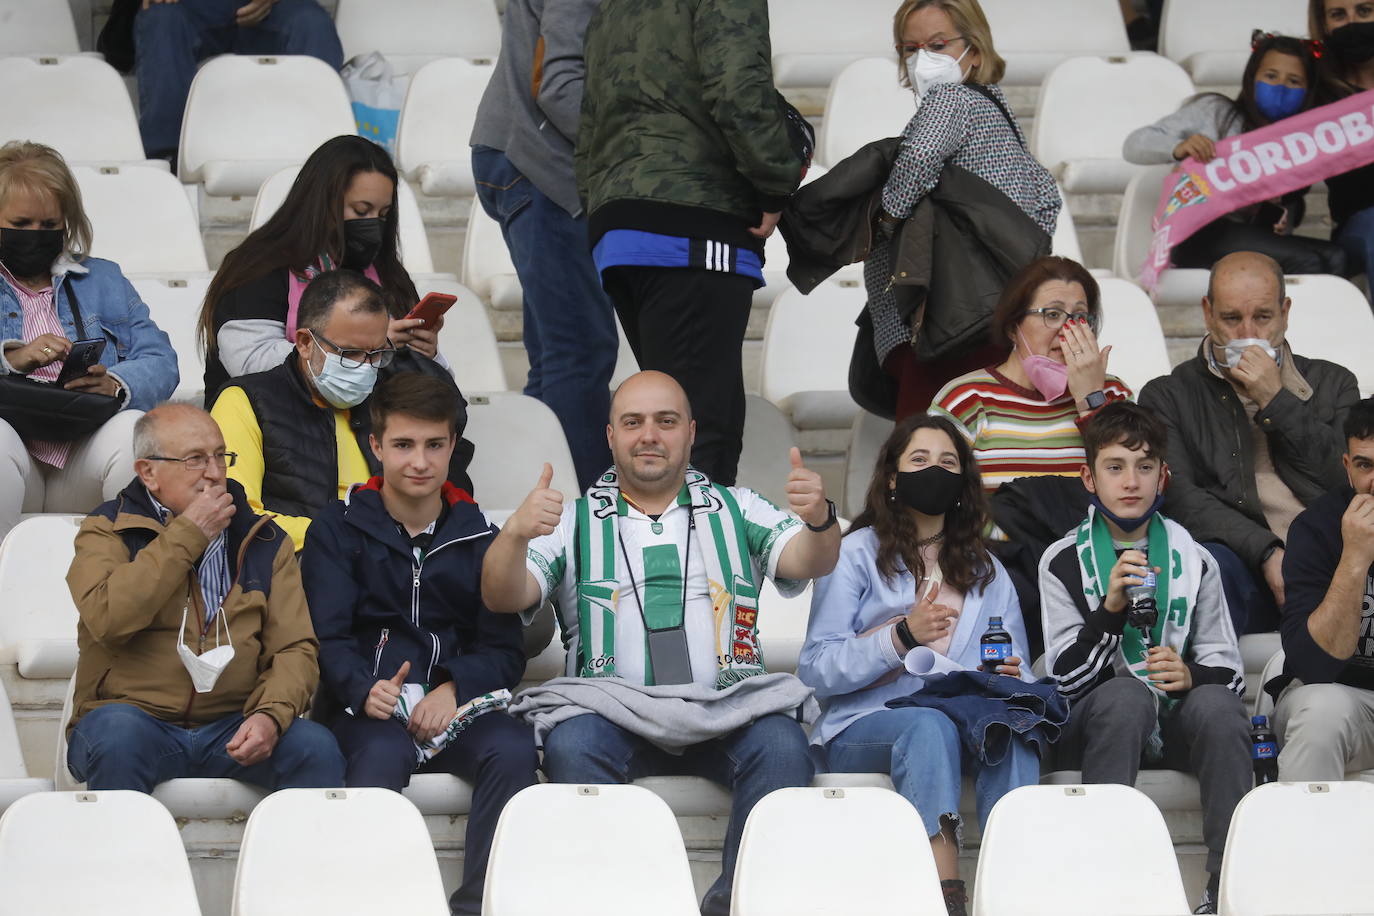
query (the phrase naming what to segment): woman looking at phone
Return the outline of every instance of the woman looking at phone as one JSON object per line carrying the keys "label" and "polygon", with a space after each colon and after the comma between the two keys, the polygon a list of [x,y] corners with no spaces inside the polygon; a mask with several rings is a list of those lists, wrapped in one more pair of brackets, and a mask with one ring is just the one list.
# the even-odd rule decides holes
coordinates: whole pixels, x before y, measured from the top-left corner
{"label": "woman looking at phone", "polygon": [[[61,377],[66,390],[117,399],[121,409],[92,433],[73,438],[71,429],[55,419],[50,438],[20,435],[2,416],[26,393],[19,387],[1,389],[9,404],[0,401],[0,539],[27,512],[84,512],[117,494],[133,476],[133,426],[140,414],[170,396],[179,382],[176,356],[167,337],[150,318],[148,309],[115,263],[88,256],[93,236],[75,179],[58,152],[40,144],[16,141],[0,146],[0,338],[3,342],[0,376],[24,376],[33,381],[56,384]],[[97,361],[77,363],[98,353]]]}
{"label": "woman looking at phone", "polygon": [[[443,319],[426,328],[423,321],[405,317],[420,298],[398,255],[397,171],[385,150],[363,137],[347,135],[326,140],[305,162],[284,201],[272,217],[227,254],[207,292],[200,321],[201,339],[206,350],[205,405],[212,405],[219,390],[232,378],[276,368],[293,352],[294,314],[304,287],[317,274],[340,267],[361,271],[382,288],[391,319],[387,335],[393,345],[429,360],[439,360],[437,338]],[[395,367],[404,372],[408,358],[401,357]]]}

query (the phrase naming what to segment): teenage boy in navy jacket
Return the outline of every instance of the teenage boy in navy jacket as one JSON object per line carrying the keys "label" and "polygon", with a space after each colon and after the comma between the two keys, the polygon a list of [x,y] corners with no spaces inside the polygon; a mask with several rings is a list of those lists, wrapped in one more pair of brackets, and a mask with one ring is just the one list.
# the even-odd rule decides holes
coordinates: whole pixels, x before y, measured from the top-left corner
{"label": "teenage boy in navy jacket", "polygon": [[[331,726],[346,759],[346,785],[403,789],[415,771],[453,773],[474,786],[466,838],[463,881],[451,900],[453,913],[478,914],[492,836],[505,801],[536,781],[536,754],[531,730],[501,710],[480,715],[424,765],[417,764],[417,747],[443,732],[462,704],[495,690],[515,688],[525,669],[519,618],[490,613],[480,599],[480,571],[485,552],[496,531],[467,492],[446,482],[447,463],[455,445],[460,404],[455,389],[434,378],[406,372],[380,386],[372,398],[372,446],[384,473],[352,489],[344,501],[332,503],[311,525],[301,557],[303,579],[320,648],[324,708],[316,713]],[[401,699],[405,685],[422,685],[423,700]],[[398,703],[409,719],[397,715]]]}

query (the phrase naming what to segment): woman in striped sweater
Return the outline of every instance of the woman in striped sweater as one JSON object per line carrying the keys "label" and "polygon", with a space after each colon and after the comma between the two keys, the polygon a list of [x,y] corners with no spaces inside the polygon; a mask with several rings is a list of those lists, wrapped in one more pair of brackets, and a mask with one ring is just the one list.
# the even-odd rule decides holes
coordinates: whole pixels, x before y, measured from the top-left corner
{"label": "woman in striped sweater", "polygon": [[936,396],[929,413],[949,417],[971,443],[987,493],[1018,477],[1045,475],[1077,477],[1085,459],[1080,425],[1105,403],[1133,398],[1127,384],[1106,372],[1111,346],[1099,348],[1097,338],[1101,318],[1099,286],[1089,272],[1074,260],[1050,256],[1030,263],[1009,282],[991,320],[991,336],[1011,351],[1002,363],[952,379]]}

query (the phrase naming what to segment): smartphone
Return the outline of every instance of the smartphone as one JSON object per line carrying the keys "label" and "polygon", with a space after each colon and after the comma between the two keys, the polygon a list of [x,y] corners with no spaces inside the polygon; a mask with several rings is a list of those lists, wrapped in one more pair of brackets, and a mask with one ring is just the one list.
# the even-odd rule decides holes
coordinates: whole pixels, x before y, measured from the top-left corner
{"label": "smartphone", "polygon": [[690,654],[685,629],[681,626],[657,630],[649,629],[647,636],[648,653],[656,685],[684,684],[693,682]]}
{"label": "smartphone", "polygon": [[69,382],[85,375],[92,366],[98,363],[106,344],[105,338],[79,340],[74,342],[64,362],[56,381],[57,387],[63,387]]}
{"label": "smartphone", "polygon": [[432,330],[437,320],[458,300],[454,295],[435,292],[430,292],[404,317],[408,319],[421,319],[425,321],[424,330]]}

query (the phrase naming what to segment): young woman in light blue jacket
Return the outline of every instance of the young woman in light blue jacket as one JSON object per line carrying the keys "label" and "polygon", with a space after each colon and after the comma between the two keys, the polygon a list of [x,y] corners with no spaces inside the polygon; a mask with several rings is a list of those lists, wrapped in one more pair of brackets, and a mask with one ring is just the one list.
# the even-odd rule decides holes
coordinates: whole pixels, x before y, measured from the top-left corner
{"label": "young woman in light blue jacket", "polygon": [[929,675],[980,668],[980,638],[997,616],[1012,639],[1012,654],[996,672],[1029,680],[1024,624],[1010,576],[984,545],[986,511],[980,474],[967,442],[946,418],[916,414],[899,423],[881,451],[863,510],[843,539],[839,563],[832,574],[817,581],[798,675],[815,690],[824,710],[810,737],[822,750],[830,772],[885,772],[923,817],[951,914],[963,914],[965,895],[958,868],[960,789],[965,769],[975,774],[978,817],[981,825],[995,802],[1010,789],[1039,781],[1039,761],[1034,747],[1015,736],[1001,762],[990,766],[965,754],[959,729],[945,713],[931,708],[886,708],[886,701],[919,693]]}

